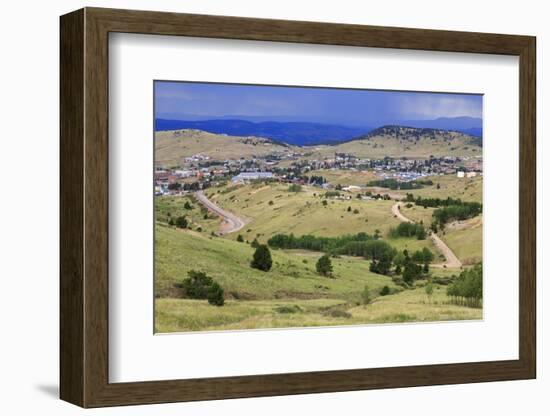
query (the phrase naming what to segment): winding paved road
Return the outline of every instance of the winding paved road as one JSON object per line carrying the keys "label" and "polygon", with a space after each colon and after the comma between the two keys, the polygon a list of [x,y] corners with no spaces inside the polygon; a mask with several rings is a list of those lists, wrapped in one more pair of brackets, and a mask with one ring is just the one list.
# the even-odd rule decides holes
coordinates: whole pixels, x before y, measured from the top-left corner
{"label": "winding paved road", "polygon": [[[430,237],[438,249],[444,256],[446,260],[445,263],[439,264],[433,264],[432,266],[436,267],[457,268],[462,268],[462,263],[454,253],[440,237],[435,233],[431,232]],[[392,206],[392,212],[400,221],[405,222],[414,222],[402,214],[400,208],[403,204],[399,202]]]}
{"label": "winding paved road", "polygon": [[243,228],[245,224],[243,220],[234,214],[223,209],[207,198],[202,191],[197,191],[195,194],[197,201],[210,211],[216,214],[222,218],[222,222],[220,234],[227,234],[235,232]]}

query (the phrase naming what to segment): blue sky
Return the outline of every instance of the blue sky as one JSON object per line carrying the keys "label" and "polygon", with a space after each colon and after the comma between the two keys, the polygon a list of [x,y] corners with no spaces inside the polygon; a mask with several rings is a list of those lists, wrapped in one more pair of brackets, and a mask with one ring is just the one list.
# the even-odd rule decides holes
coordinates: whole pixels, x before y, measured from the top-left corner
{"label": "blue sky", "polygon": [[425,120],[443,117],[455,117],[464,116],[482,118],[482,95],[362,90],[268,86],[250,85],[155,81],[155,109],[157,118],[183,119],[183,120],[233,117],[253,121],[275,120],[280,121],[301,121],[322,122],[334,124],[367,126],[372,125],[388,124],[401,120]]}

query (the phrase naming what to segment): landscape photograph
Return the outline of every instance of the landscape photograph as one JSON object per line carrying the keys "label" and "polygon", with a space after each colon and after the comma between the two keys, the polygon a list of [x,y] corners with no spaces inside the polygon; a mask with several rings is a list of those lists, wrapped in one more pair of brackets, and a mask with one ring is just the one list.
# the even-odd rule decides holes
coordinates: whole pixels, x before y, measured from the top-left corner
{"label": "landscape photograph", "polygon": [[155,333],[293,328],[477,320],[483,319],[483,95],[476,94],[172,81],[154,81],[154,289]]}

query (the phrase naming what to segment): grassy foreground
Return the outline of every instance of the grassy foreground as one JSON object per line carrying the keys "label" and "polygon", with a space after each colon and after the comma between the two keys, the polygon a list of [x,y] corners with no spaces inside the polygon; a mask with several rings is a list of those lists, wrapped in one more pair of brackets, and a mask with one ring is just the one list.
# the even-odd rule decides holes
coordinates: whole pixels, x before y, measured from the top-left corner
{"label": "grassy foreground", "polygon": [[[334,273],[335,278],[322,277],[315,272],[315,261],[322,254],[295,250],[272,250],[273,268],[268,274],[251,268],[249,264],[253,249],[248,244],[187,230],[182,231],[157,223],[156,230],[155,328],[157,332],[175,332],[293,327],[305,327],[362,324],[477,319],[482,319],[482,310],[447,304],[446,287],[435,285],[434,295],[429,299],[422,287],[410,290],[403,290],[392,282],[392,278],[368,272],[369,262],[359,258],[345,257],[333,259]],[[174,284],[187,277],[187,272],[192,269],[204,271],[222,285],[226,294],[226,304],[221,307],[213,306],[202,300],[182,299],[180,291]],[[365,285],[369,286],[374,301],[368,305],[362,305],[360,294]],[[379,296],[380,290],[388,285],[391,295]]]}
{"label": "grassy foreground", "polygon": [[350,305],[339,299],[282,299],[249,301],[229,300],[222,308],[209,305],[204,301],[185,299],[156,299],[156,332],[176,332],[214,330],[229,330],[273,328],[331,326],[391,323],[447,321],[452,320],[477,320],[482,318],[482,309],[470,308],[446,304],[445,288],[436,286],[435,292],[430,301],[422,288],[404,291],[396,294],[377,298],[374,302],[366,306],[360,305]]}

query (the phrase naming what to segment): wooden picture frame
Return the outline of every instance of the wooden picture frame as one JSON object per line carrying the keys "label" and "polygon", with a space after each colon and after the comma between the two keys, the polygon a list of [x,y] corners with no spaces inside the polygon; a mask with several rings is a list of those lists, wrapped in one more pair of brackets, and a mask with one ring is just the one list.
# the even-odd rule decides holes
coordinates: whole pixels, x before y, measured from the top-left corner
{"label": "wooden picture frame", "polygon": [[[536,378],[536,257],[536,190],[535,107],[536,41],[534,37],[524,36],[337,24],[91,8],[84,8],[61,17],[61,63],[60,120],[61,140],[60,313],[60,398],[83,407],[92,407],[314,393],[524,379]],[[112,32],[355,46],[508,55],[518,56],[520,69],[519,114],[520,192],[519,255],[519,359],[515,360],[281,374],[126,383],[110,383],[108,377],[108,222],[108,35]]]}

